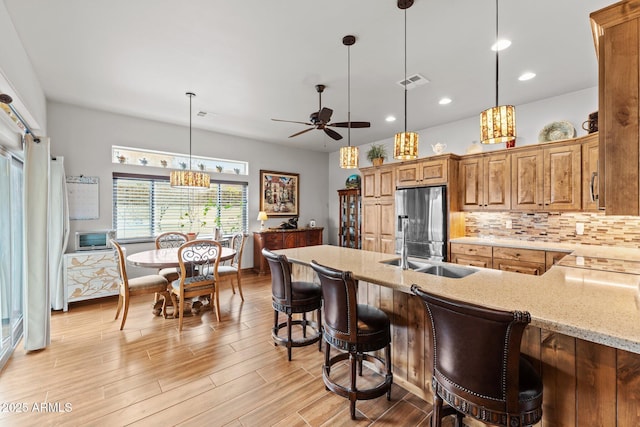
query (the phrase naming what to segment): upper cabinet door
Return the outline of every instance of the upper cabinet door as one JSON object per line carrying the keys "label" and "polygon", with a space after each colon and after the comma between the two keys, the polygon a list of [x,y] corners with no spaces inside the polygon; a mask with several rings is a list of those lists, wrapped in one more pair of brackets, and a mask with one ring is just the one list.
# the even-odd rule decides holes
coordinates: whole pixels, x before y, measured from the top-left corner
{"label": "upper cabinet door", "polygon": [[607,215],[640,215],[640,117],[640,0],[628,0],[615,3],[591,14],[592,28],[598,54],[599,86],[599,105],[598,124],[600,143],[600,196],[599,200],[600,208],[604,207]]}
{"label": "upper cabinet door", "polygon": [[581,145],[577,144],[572,145],[549,148],[544,150],[544,208],[552,210],[581,210]]}
{"label": "upper cabinet door", "polygon": [[484,207],[488,210],[509,210],[511,207],[511,167],[509,154],[505,153],[486,156],[483,160],[484,178]]}
{"label": "upper cabinet door", "polygon": [[513,177],[511,190],[512,192],[512,209],[517,210],[541,210],[543,207],[543,152],[537,148],[532,150],[516,152],[511,155]]}
{"label": "upper cabinet door", "polygon": [[463,210],[481,210],[484,203],[483,194],[483,166],[482,157],[479,156],[475,157],[465,158],[459,162],[459,177],[461,193],[460,208]]}

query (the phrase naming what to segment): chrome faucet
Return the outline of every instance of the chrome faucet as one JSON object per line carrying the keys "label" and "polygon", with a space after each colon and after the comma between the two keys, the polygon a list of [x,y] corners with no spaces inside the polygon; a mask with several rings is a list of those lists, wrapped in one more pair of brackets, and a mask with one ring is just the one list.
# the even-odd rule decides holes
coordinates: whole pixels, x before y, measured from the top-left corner
{"label": "chrome faucet", "polygon": [[401,255],[400,265],[401,269],[405,270],[409,269],[408,259],[407,236],[407,230],[409,221],[409,217],[405,215],[398,216],[398,221],[400,222],[401,230],[402,242],[401,247],[401,251],[400,255]]}

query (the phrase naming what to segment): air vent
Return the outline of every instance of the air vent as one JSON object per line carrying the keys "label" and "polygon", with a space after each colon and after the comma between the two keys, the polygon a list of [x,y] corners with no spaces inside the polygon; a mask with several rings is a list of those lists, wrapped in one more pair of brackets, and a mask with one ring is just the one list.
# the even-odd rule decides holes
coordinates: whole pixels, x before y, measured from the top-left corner
{"label": "air vent", "polygon": [[396,83],[404,88],[406,86],[407,90],[410,90],[428,83],[430,81],[423,76],[419,74],[413,74],[415,75],[408,76],[406,80],[404,79]]}
{"label": "air vent", "polygon": [[217,114],[215,113],[202,110],[200,110],[196,115],[201,118],[212,118],[216,116]]}

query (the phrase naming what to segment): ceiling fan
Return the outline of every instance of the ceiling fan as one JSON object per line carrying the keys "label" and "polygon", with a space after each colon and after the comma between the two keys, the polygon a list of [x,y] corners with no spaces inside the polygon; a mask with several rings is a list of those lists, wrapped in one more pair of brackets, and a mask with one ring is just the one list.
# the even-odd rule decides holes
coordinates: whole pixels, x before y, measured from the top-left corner
{"label": "ceiling fan", "polygon": [[323,130],[330,137],[335,140],[339,140],[342,139],[342,135],[332,129],[326,127],[357,128],[366,128],[370,127],[370,122],[359,121],[343,122],[329,123],[333,110],[322,106],[321,96],[326,86],[318,83],[315,87],[319,95],[319,110],[310,114],[309,122],[292,121],[277,119],[272,119],[273,121],[277,121],[302,124],[313,127],[311,127],[296,133],[289,136],[289,138],[294,137],[315,129]]}

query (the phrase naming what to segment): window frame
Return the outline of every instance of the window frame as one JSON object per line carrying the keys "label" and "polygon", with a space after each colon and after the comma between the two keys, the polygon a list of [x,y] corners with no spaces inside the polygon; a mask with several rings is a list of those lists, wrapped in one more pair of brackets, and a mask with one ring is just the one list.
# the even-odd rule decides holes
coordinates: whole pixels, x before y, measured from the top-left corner
{"label": "window frame", "polygon": [[[155,196],[158,189],[155,183],[169,183],[169,176],[163,175],[140,174],[112,172],[112,225],[116,233],[117,241],[125,243],[135,243],[152,242],[159,233],[170,230],[156,229],[159,223],[157,216],[159,212],[157,208]],[[117,184],[118,180],[145,181],[150,183],[148,209],[149,214],[146,218],[151,236],[125,237],[119,236],[118,221],[118,203]],[[229,222],[229,218],[225,218],[224,214],[228,200],[222,197],[225,192],[223,186],[228,185],[240,187],[241,193],[238,206],[241,210],[239,217],[240,230],[235,229],[231,231],[248,233],[248,182],[242,181],[212,179],[209,187],[213,190],[217,185],[216,200],[213,205],[215,209],[212,214],[214,218],[220,215],[221,222]],[[176,191],[182,191],[195,192],[186,194],[187,205],[185,210],[189,211],[192,194],[204,190],[194,190],[176,189]],[[193,231],[205,234],[212,233],[216,224],[207,221],[207,230],[199,231],[200,225]],[[182,227],[187,223],[181,214],[180,219],[185,222],[176,231],[187,233],[189,229]],[[180,198],[180,203],[185,203],[184,193]],[[223,232],[229,236],[228,232],[223,228]]]}

